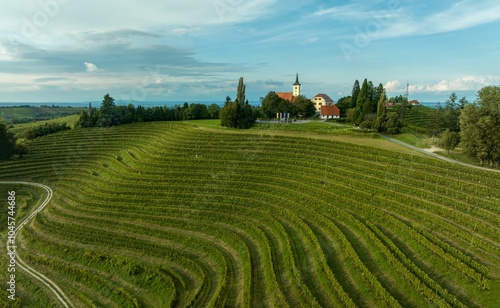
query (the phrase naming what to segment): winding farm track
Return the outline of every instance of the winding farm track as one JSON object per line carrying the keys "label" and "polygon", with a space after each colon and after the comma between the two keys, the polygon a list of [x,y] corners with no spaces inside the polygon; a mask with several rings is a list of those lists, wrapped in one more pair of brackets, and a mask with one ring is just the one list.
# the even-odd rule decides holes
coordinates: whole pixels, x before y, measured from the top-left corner
{"label": "winding farm track", "polygon": [[385,135],[381,134],[382,137],[387,140],[398,144],[414,150],[424,154],[426,154],[435,158],[443,160],[449,162],[458,164],[467,167],[474,168],[487,171],[500,172],[500,170],[493,169],[481,167],[451,159],[425,150],[406,143],[393,138],[389,137]]}
{"label": "winding farm track", "polygon": [[[65,307],[73,307],[72,303],[65,294],[57,285],[57,284],[39,272],[29,266],[16,254],[17,260],[17,266],[23,270],[29,275],[37,279],[50,289],[61,303]],[[36,216],[35,215],[45,208],[52,198],[53,192],[51,188],[45,185],[37,183],[30,182],[8,181],[0,181],[0,184],[10,184],[21,185],[36,186],[44,189],[47,193],[46,197],[39,207],[32,211],[29,216],[24,219],[15,229],[16,236],[23,226]]]}

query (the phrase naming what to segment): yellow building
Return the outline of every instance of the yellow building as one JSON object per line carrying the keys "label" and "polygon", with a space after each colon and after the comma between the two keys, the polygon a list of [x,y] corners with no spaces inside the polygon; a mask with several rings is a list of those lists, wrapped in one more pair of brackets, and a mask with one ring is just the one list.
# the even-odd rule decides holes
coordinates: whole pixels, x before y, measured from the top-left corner
{"label": "yellow building", "polygon": [[334,104],[334,101],[328,95],[319,93],[321,94],[318,94],[314,97],[311,100],[316,109],[317,112],[320,112],[322,106],[330,106]]}

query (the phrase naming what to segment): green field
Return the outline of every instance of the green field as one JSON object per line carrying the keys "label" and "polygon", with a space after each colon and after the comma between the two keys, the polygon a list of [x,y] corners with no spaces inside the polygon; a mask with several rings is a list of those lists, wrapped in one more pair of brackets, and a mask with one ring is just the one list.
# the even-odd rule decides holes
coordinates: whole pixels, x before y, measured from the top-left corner
{"label": "green field", "polygon": [[54,120],[43,120],[29,123],[15,124],[11,126],[13,126],[10,130],[12,133],[17,134],[33,128],[38,128],[36,127],[44,125],[47,123],[54,123],[61,124],[65,123],[72,128],[74,128],[75,123],[79,120],[79,115],[69,115],[71,116],[67,116],[53,119]]}
{"label": "green field", "polygon": [[[29,143],[30,153],[23,159],[0,163],[0,181],[31,181],[46,184],[54,190],[54,196],[49,205],[21,230],[17,240],[18,252],[25,262],[58,284],[75,307],[223,307],[434,307],[498,307],[500,298],[500,174],[468,168],[425,157],[375,137],[320,123],[299,127],[262,126],[246,131],[220,128],[214,121],[140,123],[104,129],[76,129],[38,138]],[[20,272],[16,294],[25,307],[59,306],[58,302],[50,290],[36,280]],[[7,190],[16,190],[19,197],[19,215],[24,216],[45,197],[42,189],[19,185],[0,184],[1,197],[7,200]],[[6,208],[0,216],[0,240],[6,241]],[[0,268],[6,268],[7,256],[2,252]]]}
{"label": "green field", "polygon": [[8,123],[21,123],[45,120],[49,120],[67,116],[77,114],[85,108],[77,107],[53,107],[47,106],[43,107],[27,106],[18,106],[16,107],[0,107],[0,118],[2,118]]}

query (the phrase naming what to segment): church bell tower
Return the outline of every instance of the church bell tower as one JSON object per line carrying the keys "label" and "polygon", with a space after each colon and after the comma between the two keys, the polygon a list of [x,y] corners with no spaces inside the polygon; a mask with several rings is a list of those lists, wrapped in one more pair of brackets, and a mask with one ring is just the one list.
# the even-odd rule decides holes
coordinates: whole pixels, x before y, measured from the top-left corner
{"label": "church bell tower", "polygon": [[293,97],[296,97],[300,95],[300,92],[301,84],[299,83],[298,72],[296,76],[296,81],[293,85]]}

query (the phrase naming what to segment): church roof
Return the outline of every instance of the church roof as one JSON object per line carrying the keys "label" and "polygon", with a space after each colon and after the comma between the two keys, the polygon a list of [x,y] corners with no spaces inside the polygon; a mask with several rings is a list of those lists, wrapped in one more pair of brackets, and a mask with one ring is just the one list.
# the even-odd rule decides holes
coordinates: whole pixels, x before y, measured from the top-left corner
{"label": "church roof", "polygon": [[296,82],[292,85],[296,86],[294,85],[300,85],[298,86],[302,85],[299,83],[298,74],[297,72],[296,78]]}
{"label": "church roof", "polygon": [[295,99],[292,92],[276,92],[276,95],[285,100],[293,103]]}

